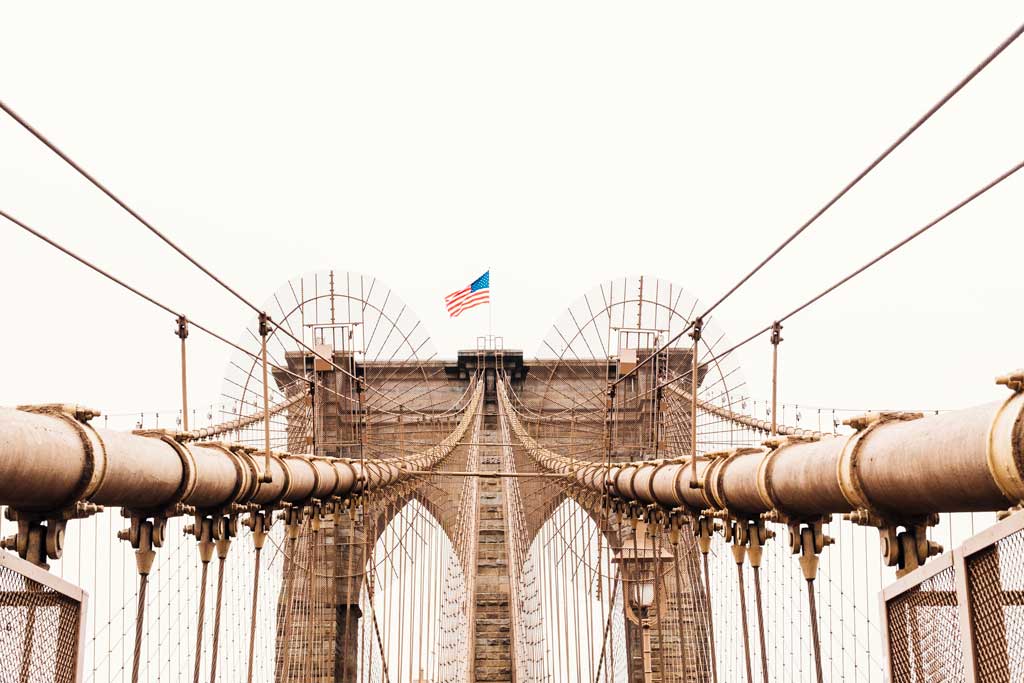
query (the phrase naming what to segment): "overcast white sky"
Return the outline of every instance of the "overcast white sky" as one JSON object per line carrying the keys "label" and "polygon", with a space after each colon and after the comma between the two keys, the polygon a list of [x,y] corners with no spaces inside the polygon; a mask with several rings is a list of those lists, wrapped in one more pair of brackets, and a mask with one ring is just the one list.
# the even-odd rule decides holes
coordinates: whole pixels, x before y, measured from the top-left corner
{"label": "overcast white sky", "polygon": [[[292,275],[325,267],[376,274],[419,313],[446,357],[487,329],[485,309],[448,321],[441,298],[492,267],[494,331],[532,355],[553,319],[577,296],[608,277],[644,273],[675,281],[706,301],[718,296],[847,181],[1024,20],[1020,3],[701,3],[470,3],[177,4],[173,7],[129,3],[5,4],[0,10],[0,97],[251,300],[261,301]],[[787,402],[846,407],[960,407],[1001,397],[993,376],[1024,364],[1021,257],[1024,252],[1024,173],[786,326],[781,397]],[[746,336],[1024,157],[1024,45],[1014,45],[856,190],[720,310],[719,324],[734,340]],[[172,320],[6,223],[0,225],[1,405],[46,401],[81,402],[112,412],[176,407],[178,360]],[[9,119],[0,116],[0,206],[174,306],[236,338],[249,312],[87,184]],[[197,333],[191,339],[192,402],[203,406],[217,394],[230,351]],[[741,361],[755,397],[768,392],[768,342],[743,349]]]}

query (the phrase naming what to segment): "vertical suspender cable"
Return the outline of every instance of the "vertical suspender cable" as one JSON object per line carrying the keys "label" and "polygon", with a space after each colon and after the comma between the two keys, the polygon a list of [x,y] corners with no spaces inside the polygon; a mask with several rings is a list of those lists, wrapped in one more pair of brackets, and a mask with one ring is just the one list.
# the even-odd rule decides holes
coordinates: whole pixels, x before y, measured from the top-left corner
{"label": "vertical suspender cable", "polygon": [[203,633],[206,591],[206,586],[208,575],[208,569],[209,561],[203,561],[202,565],[200,595],[199,599],[196,647],[194,662],[194,672],[193,679],[194,683],[198,683],[200,674],[202,638]]}
{"label": "vertical suspender cable", "polygon": [[338,642],[346,644],[346,652],[336,652],[336,656],[342,656],[341,665],[335,664],[335,672],[340,670],[343,680],[348,680],[348,668],[350,660],[354,660],[354,669],[352,673],[352,678],[361,675],[358,652],[354,658],[349,651],[354,645],[359,650],[359,629],[353,627],[353,608],[359,609],[360,596],[357,590],[356,605],[352,604],[352,587],[354,579],[354,570],[353,563],[356,550],[355,537],[355,501],[350,499],[348,510],[343,510],[335,515],[335,528],[343,533],[342,519],[348,517],[348,536],[337,540],[341,545],[346,555],[346,565],[343,571],[345,576],[344,603],[340,606],[343,611],[343,619],[339,626]]}
{"label": "vertical suspender cable", "polygon": [[264,513],[254,513],[249,520],[252,529],[255,552],[253,591],[251,610],[250,634],[249,653],[246,683],[252,683],[254,668],[258,600],[261,563],[261,552],[267,538],[266,519]]}
{"label": "vertical suspender cable", "polygon": [[742,627],[745,662],[746,679],[747,683],[753,683],[749,633],[747,611],[744,582],[743,577],[743,557],[736,549],[743,550],[746,548],[740,545],[734,545],[733,549],[737,557],[736,568],[737,566],[738,593]]}
{"label": "vertical suspender cable", "polygon": [[[665,587],[662,580],[662,563],[661,554],[663,547],[661,543],[662,530],[655,524],[647,527],[649,531],[653,529],[652,545],[654,549],[654,590],[655,596],[654,603],[656,612],[661,610],[662,601],[667,601],[665,595]],[[670,675],[666,665],[665,654],[666,644],[663,625],[668,614],[657,613],[656,623],[659,648],[659,669],[663,681]]]}
{"label": "vertical suspender cable", "polygon": [[760,576],[760,565],[752,566],[753,574],[759,633],[759,642],[762,671],[762,677],[763,683],[768,683],[768,668],[766,644]]}
{"label": "vertical suspender cable", "polygon": [[310,553],[307,568],[307,580],[306,609],[308,610],[305,642],[306,648],[306,655],[303,667],[305,674],[306,680],[313,680],[312,672],[313,664],[313,648],[316,608],[315,602],[317,590],[316,581],[318,566],[319,540],[321,528],[319,511],[315,507],[310,514],[311,535],[310,540]]}
{"label": "vertical suspender cable", "polygon": [[288,645],[284,647],[284,654],[279,653],[280,665],[279,680],[286,680],[289,674],[290,656],[291,628],[294,610],[293,602],[295,586],[295,579],[298,572],[297,542],[300,533],[301,515],[301,510],[293,507],[287,510],[286,533],[288,550],[285,557],[284,595],[283,608],[285,613],[282,637]]}
{"label": "vertical suspender cable", "polygon": [[212,559],[214,544],[212,540],[212,519],[198,519],[193,531],[198,539],[198,544],[202,566],[200,594],[198,608],[197,629],[193,678],[193,683],[199,683],[204,625],[206,597],[209,564]]}
{"label": "vertical suspender cable", "polygon": [[231,544],[228,527],[229,523],[227,519],[222,519],[218,521],[221,526],[220,537],[215,544],[218,556],[218,574],[211,656],[210,677],[210,683],[214,683],[216,679],[222,606],[224,570],[227,554]]}
{"label": "vertical suspender cable", "polygon": [[712,677],[713,683],[718,683],[717,666],[717,653],[716,649],[711,597],[711,587],[709,577],[709,566],[708,553],[702,551],[703,568],[705,588],[705,596],[708,619],[709,635],[709,642],[711,653],[711,659]]}
{"label": "vertical suspender cable", "polygon": [[148,574],[140,574],[140,580],[136,619],[136,624],[132,676],[132,683],[138,683],[140,666],[142,636],[145,604],[146,590],[148,583]]}
{"label": "vertical suspender cable", "polygon": [[[679,648],[680,660],[682,664],[680,674],[683,680],[687,679],[686,642],[683,621],[682,598],[683,590],[679,563],[683,561],[681,554],[683,545],[679,542],[678,533],[674,533],[671,537],[674,558],[673,565],[675,583],[677,624],[679,635]],[[696,665],[693,672],[696,674]]]}
{"label": "vertical suspender cable", "polygon": [[[152,522],[133,520],[133,527],[138,527],[124,532],[119,532],[118,537],[124,540],[133,540],[136,548],[135,552],[137,569],[140,577],[136,618],[134,647],[133,656],[132,683],[138,683],[140,667],[142,638],[144,627],[145,602],[149,576],[155,557],[155,552],[153,548],[153,536],[154,528]],[[23,671],[23,680],[28,680]],[[136,536],[132,535],[134,529]]]}
{"label": "vertical suspender cable", "polygon": [[824,683],[819,634],[817,619],[816,601],[814,593],[814,578],[807,579],[808,597],[812,637],[813,650],[815,665],[817,683]]}

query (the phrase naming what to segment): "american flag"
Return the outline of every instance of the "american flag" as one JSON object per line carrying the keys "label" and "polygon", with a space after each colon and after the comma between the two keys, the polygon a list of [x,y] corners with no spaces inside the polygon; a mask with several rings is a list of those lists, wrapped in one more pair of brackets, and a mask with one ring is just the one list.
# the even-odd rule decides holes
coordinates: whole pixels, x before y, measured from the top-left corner
{"label": "american flag", "polygon": [[489,303],[489,270],[466,287],[451,293],[444,298],[450,317],[456,317],[464,311],[479,305]]}

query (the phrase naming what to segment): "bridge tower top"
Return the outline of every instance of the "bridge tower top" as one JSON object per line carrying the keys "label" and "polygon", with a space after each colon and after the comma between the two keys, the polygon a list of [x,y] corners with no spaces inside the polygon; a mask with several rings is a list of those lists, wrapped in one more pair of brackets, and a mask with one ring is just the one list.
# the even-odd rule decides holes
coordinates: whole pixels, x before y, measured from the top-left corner
{"label": "bridge tower top", "polygon": [[459,350],[456,365],[458,379],[465,380],[471,377],[478,371],[494,370],[500,368],[513,380],[520,380],[526,377],[528,368],[524,361],[523,351],[518,350],[482,349]]}

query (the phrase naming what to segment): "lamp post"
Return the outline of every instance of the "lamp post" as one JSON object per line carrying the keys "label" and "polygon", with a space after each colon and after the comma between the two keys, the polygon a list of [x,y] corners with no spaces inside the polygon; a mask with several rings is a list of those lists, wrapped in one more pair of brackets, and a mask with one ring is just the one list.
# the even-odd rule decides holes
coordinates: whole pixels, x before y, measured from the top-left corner
{"label": "lamp post", "polygon": [[664,549],[655,547],[646,523],[638,520],[633,530],[633,538],[623,538],[622,548],[613,562],[619,564],[624,596],[624,611],[630,622],[640,627],[644,676],[644,683],[650,683],[653,679],[653,666],[651,648],[651,630],[658,622],[667,609],[663,578],[666,571],[662,568],[663,562],[671,563],[674,559],[672,554]]}

